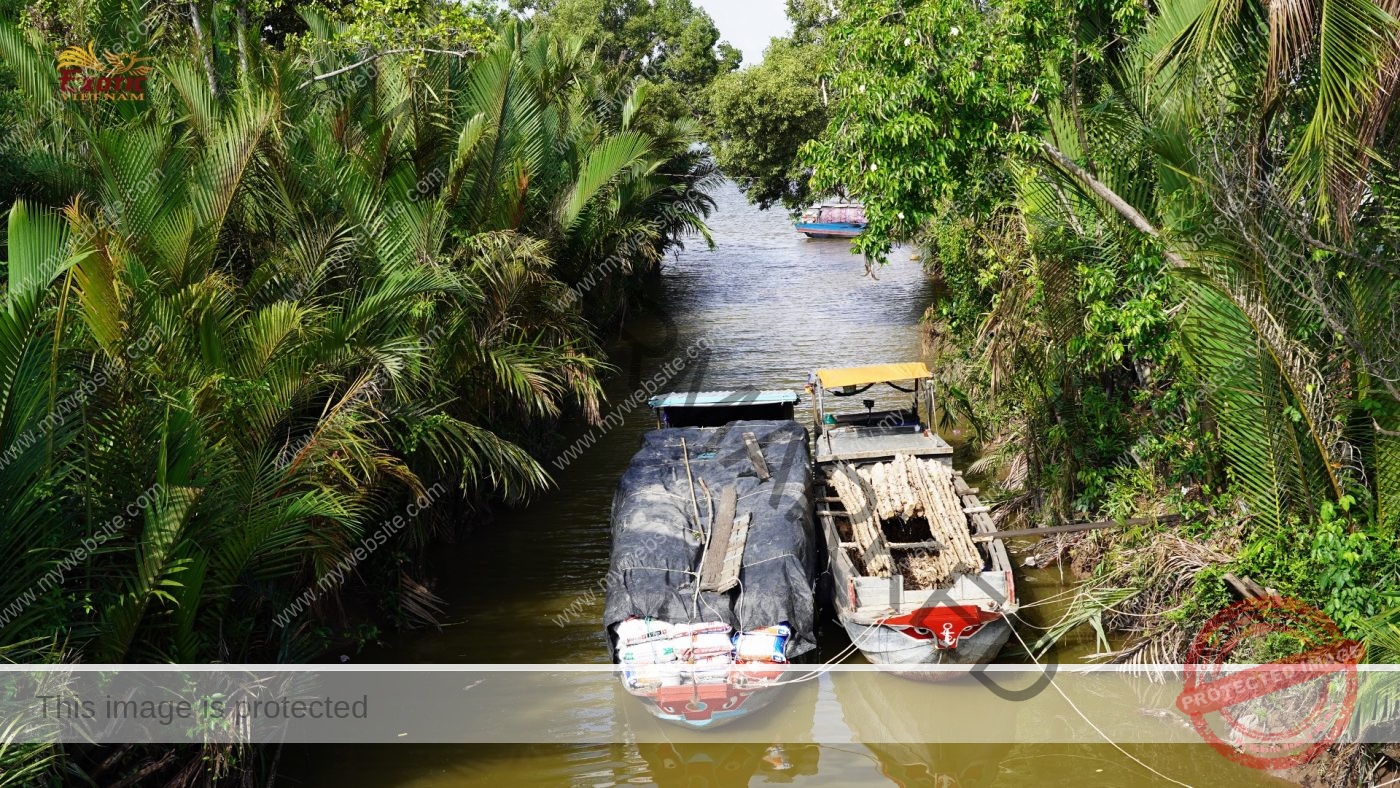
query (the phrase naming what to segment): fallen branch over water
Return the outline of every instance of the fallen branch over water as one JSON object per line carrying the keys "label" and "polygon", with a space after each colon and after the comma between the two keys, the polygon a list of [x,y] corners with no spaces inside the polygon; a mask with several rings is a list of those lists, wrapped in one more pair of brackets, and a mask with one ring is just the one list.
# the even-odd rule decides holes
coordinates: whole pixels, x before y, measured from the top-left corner
{"label": "fallen branch over water", "polygon": [[1152,524],[1156,523],[1173,524],[1180,522],[1183,518],[1179,515],[1166,515],[1153,518],[1135,518],[1122,521],[1109,520],[1032,528],[999,531],[993,534],[978,534],[971,537],[974,542],[984,542],[999,539],[1033,536],[1038,537],[1046,537],[1059,534],[1080,532],[1110,528]]}

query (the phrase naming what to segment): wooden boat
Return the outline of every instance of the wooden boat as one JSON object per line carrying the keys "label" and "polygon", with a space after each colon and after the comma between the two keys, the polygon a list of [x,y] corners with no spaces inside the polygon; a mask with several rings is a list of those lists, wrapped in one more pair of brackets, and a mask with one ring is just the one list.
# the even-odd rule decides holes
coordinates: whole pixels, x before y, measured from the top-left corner
{"label": "wooden boat", "polygon": [[[834,609],[855,646],[873,663],[889,665],[970,665],[992,661],[1011,635],[1006,615],[1017,608],[1011,560],[976,492],[952,466],[953,448],[930,428],[934,406],[929,370],[921,362],[816,371],[809,384],[816,394],[815,446],[820,525],[827,550]],[[828,411],[828,400],[864,393],[876,385],[888,385],[912,398],[911,404],[876,410],[876,399],[862,399],[863,411],[844,413]],[[901,672],[911,678],[934,680],[953,675],[945,671]]]}
{"label": "wooden boat", "polygon": [[650,401],[661,428],[648,433],[619,484],[612,511],[612,561],[606,581],[604,624],[625,691],[643,700],[646,709],[657,718],[693,728],[712,728],[751,713],[774,701],[793,660],[815,648],[813,603],[817,546],[812,514],[812,469],[808,433],[792,418],[797,394],[788,390],[667,394]]}
{"label": "wooden boat", "polygon": [[796,230],[812,238],[854,238],[863,233],[868,224],[863,206],[856,204],[832,204],[812,207],[805,210],[795,225]]}

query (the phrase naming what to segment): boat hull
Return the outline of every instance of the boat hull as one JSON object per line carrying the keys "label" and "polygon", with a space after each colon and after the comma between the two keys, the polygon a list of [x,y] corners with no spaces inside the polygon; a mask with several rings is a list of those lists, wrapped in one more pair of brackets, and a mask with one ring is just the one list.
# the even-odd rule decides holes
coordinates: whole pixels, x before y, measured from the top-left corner
{"label": "boat hull", "polygon": [[[816,580],[817,545],[812,520],[811,452],[804,427],[789,419],[732,419],[723,426],[666,427],[648,432],[617,488],[612,516],[613,552],[602,624],[622,686],[652,717],[691,729],[704,730],[726,725],[774,702],[790,664],[815,648],[813,586]],[[653,404],[692,409],[753,407],[753,401],[697,391],[693,396],[670,394]],[[769,403],[791,410],[797,395],[769,398]],[[705,542],[722,538],[725,550],[709,550]],[[695,497],[694,505],[679,508],[672,501]]]}
{"label": "boat hull", "polygon": [[860,236],[864,231],[864,226],[851,224],[837,223],[797,223],[795,226],[796,230],[810,238],[821,239],[851,239]]}
{"label": "boat hull", "polygon": [[693,730],[712,730],[752,714],[768,706],[776,700],[783,688],[780,683],[775,686],[741,687],[727,683],[664,687],[651,692],[641,693],[628,689],[629,693],[640,700],[648,713],[660,720]]}
{"label": "boat hull", "polygon": [[[909,636],[899,629],[885,626],[868,626],[846,620],[842,622],[848,635],[869,662],[876,665],[903,666],[919,665],[966,666],[969,670],[974,666],[992,661],[1012,636],[1010,626],[1005,618],[997,618],[984,624],[975,632],[959,638],[954,648],[938,648],[932,639],[920,639]],[[946,681],[964,673],[956,670],[922,671],[898,670],[896,674],[905,678],[922,681]]]}

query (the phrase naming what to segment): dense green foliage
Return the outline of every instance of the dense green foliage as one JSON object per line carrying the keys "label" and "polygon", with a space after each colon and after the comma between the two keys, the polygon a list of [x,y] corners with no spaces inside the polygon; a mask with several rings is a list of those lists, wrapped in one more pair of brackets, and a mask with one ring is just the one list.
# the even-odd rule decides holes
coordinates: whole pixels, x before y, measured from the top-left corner
{"label": "dense green foliage", "polygon": [[690,0],[512,0],[512,8],[536,14],[543,28],[582,38],[587,47],[596,48],[601,61],[645,77],[656,85],[661,95],[654,98],[670,106],[701,107],[705,89],[718,76],[738,67],[742,55],[733,46],[720,40],[720,35],[710,16]]}
{"label": "dense green foliage", "polygon": [[[118,582],[49,589],[0,630],[0,643],[17,643],[66,622],[77,632],[91,627],[92,647],[108,660],[291,656],[302,652],[296,627],[268,630],[269,619],[303,581],[316,579],[383,515],[439,481],[475,501],[483,495],[517,497],[547,483],[543,469],[510,437],[574,404],[596,413],[598,357],[582,302],[569,287],[589,275],[588,304],[599,319],[625,295],[624,281],[647,270],[684,233],[702,230],[708,165],[690,149],[688,123],[649,118],[662,137],[631,128],[646,115],[644,82],[622,95],[576,42],[509,26],[483,56],[387,59],[322,80],[346,61],[334,32],[286,53],[264,50],[236,89],[217,96],[185,58],[158,59],[148,103],[138,111],[53,101],[57,73],[11,28],[0,28],[0,48],[24,78],[33,124],[25,143],[71,175],[10,210],[5,429],[6,512],[4,598],[18,598],[67,550],[154,485],[162,491],[134,525],[84,566],[84,576]],[[194,624],[237,598],[244,613],[213,632]],[[426,536],[426,525],[408,532],[410,545]]]}
{"label": "dense green foliage", "polygon": [[[1056,518],[1179,511],[1206,519],[1198,541],[1239,545],[1231,558],[1203,552],[1194,594],[1220,602],[1226,568],[1315,602],[1354,633],[1394,604],[1399,585],[1400,373],[1400,283],[1394,258],[1400,224],[1395,154],[1396,21],[1372,1],[1288,5],[1177,0],[1148,9],[1137,3],[1015,0],[995,5],[953,2],[845,2],[823,35],[834,91],[829,128],[803,150],[817,191],[843,189],[866,204],[872,225],[859,248],[878,259],[895,242],[917,241],[949,292],[934,314],[934,328],[968,353],[945,383],[991,436],[982,469],[1003,468],[1009,496],[1001,511]],[[1098,590],[1080,610],[1082,621],[1135,596]],[[1108,564],[1113,579],[1144,589],[1149,572],[1132,579]]]}
{"label": "dense green foliage", "polygon": [[876,254],[886,251],[892,238],[907,237],[939,213],[984,214],[993,209],[1010,184],[1001,164],[1007,155],[1029,149],[1044,119],[1036,104],[1057,89],[1059,82],[1051,65],[1064,44],[1063,21],[1054,19],[1055,4],[1038,0],[1018,0],[987,14],[973,1],[908,3],[883,0],[843,5],[825,49],[835,75],[832,92],[838,97],[831,127],[812,148],[811,158],[819,164],[814,185],[819,192],[841,188],[865,201],[872,230],[861,238],[861,249]]}
{"label": "dense green foliage", "polygon": [[[764,209],[780,204],[791,210],[799,210],[814,201],[810,168],[799,156],[800,147],[819,137],[829,122],[830,82],[825,44],[827,27],[834,18],[835,8],[831,0],[787,0],[787,13],[793,29],[789,36],[772,39],[762,61],[715,79],[708,93],[706,139],[724,173],[744,191],[749,200]],[[835,184],[836,191],[844,191],[844,184]]]}
{"label": "dense green foliage", "polygon": [[[284,50],[252,40],[227,50],[212,35],[241,27],[219,16],[199,34],[168,30],[141,52],[152,57],[144,102],[77,102],[58,99],[59,77],[45,32],[0,23],[0,52],[21,89],[3,94],[26,122],[10,125],[3,155],[24,165],[6,185],[0,324],[0,650],[12,658],[59,658],[95,661],[294,661],[314,657],[334,638],[353,640],[380,624],[431,625],[436,597],[419,580],[425,550],[444,530],[471,524],[493,500],[517,501],[550,484],[530,438],[569,411],[597,418],[603,361],[594,336],[674,244],[705,231],[713,166],[695,146],[694,124],[648,102],[651,82],[605,64],[580,40],[508,21],[493,30],[478,18],[465,30],[405,6],[414,26],[350,11],[335,19],[307,11],[307,31],[286,36]],[[82,24],[113,31],[114,48],[150,19],[121,17]],[[218,760],[191,753],[190,774],[215,775]],[[0,748],[0,765],[16,755],[33,767],[43,753]],[[345,581],[321,583],[338,566]]]}
{"label": "dense green foliage", "polygon": [[775,39],[760,64],[721,76],[710,88],[709,116],[712,121],[706,132],[716,159],[723,172],[744,191],[750,200],[765,209],[779,203],[794,209],[810,202],[809,171],[798,158],[798,149],[803,142],[819,135],[829,121],[822,87],[815,78],[821,67],[820,47],[796,44],[786,39]]}
{"label": "dense green foliage", "polygon": [[492,39],[491,23],[495,15],[486,3],[460,4],[418,0],[358,0],[352,3],[317,4],[318,12],[341,24],[335,36],[336,43],[349,51],[383,52],[401,48],[430,47],[452,51],[478,51]]}

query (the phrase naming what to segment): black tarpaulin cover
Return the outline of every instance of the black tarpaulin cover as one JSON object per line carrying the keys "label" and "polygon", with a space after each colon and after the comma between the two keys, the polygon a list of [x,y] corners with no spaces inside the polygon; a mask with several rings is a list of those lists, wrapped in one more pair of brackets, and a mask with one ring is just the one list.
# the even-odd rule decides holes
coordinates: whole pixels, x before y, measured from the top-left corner
{"label": "black tarpaulin cover", "polygon": [[[608,629],[631,616],[651,617],[674,623],[723,621],[736,631],[755,630],[787,621],[793,631],[786,650],[789,659],[814,648],[813,621],[814,536],[811,499],[812,470],[806,431],[795,421],[741,421],[723,427],[662,429],[649,432],[620,482],[612,508],[612,552],[603,622]],[[725,593],[695,592],[703,547],[682,452],[682,438],[687,447],[703,531],[708,532],[724,486],[737,487],[736,519],[751,514],[738,587]],[[761,482],[746,450],[743,433],[754,433],[771,477]]]}

